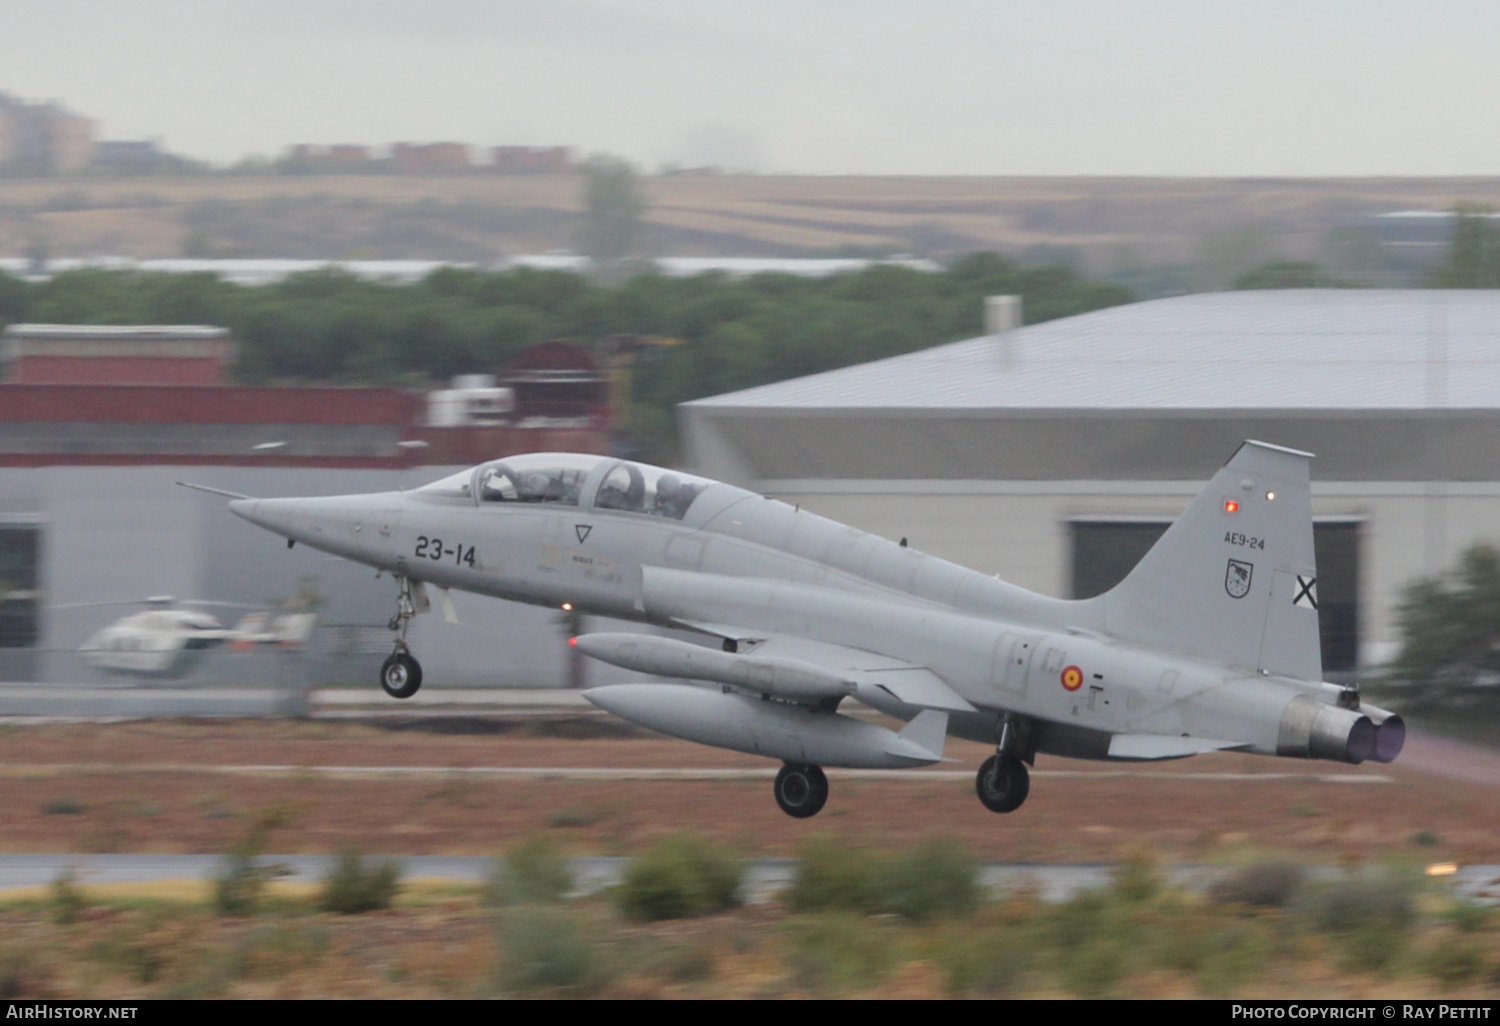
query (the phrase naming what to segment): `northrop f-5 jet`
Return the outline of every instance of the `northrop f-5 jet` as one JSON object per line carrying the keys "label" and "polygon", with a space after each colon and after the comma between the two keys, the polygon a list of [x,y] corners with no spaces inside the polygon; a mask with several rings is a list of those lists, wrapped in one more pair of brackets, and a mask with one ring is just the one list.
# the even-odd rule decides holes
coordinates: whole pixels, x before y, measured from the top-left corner
{"label": "northrop f-5 jet", "polygon": [[[1395,759],[1405,739],[1401,717],[1363,702],[1356,687],[1322,682],[1308,453],[1253,441],[1244,443],[1121,584],[1097,598],[1071,601],[1046,597],[741,488],[630,461],[590,455],[541,453],[493,461],[412,491],[316,498],[234,498],[232,512],[287,539],[392,573],[399,585],[393,653],[382,669],[381,685],[397,699],[417,692],[422,669],[405,644],[407,621],[430,606],[426,586],[460,590],[678,629],[697,642],[643,633],[584,633],[571,643],[594,658],[645,675],[682,681],[620,684],[586,690],[590,702],[621,717],[667,735],[782,760],[775,800],[792,817],[814,816],[829,796],[824,767],[914,767],[941,761],[949,734],[996,746],[977,773],[978,799],[995,813],[1016,810],[1029,794],[1028,769],[1038,753],[1098,760],[1161,760],[1223,750],[1354,763]],[[839,711],[849,699],[906,722],[898,732]]]}

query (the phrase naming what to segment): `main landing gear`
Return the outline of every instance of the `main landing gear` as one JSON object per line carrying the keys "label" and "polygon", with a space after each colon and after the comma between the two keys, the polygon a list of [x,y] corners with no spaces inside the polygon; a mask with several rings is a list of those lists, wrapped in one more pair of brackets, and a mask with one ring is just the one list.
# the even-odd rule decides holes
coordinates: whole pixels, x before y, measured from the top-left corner
{"label": "main landing gear", "polygon": [[1003,813],[1014,811],[1022,805],[1029,792],[1029,774],[1024,763],[1015,758],[993,755],[985,760],[978,772],[976,780],[976,790],[981,803],[992,812]]}
{"label": "main landing gear", "polygon": [[1007,715],[1001,726],[1001,737],[995,754],[983,761],[976,777],[976,790],[981,803],[992,812],[1006,813],[1016,810],[1024,803],[1029,792],[1029,774],[1025,765],[1017,755],[1017,727],[1011,716]]}
{"label": "main landing gear", "polygon": [[422,678],[421,666],[408,650],[405,639],[408,623],[417,612],[410,579],[401,575],[398,579],[399,584],[398,609],[388,624],[388,628],[396,633],[394,652],[383,663],[380,675],[380,682],[384,691],[393,698],[404,699],[413,696],[421,686]]}
{"label": "main landing gear", "polygon": [[822,769],[816,765],[785,763],[775,779],[774,791],[776,800],[782,811],[795,818],[808,818],[816,814],[823,808],[828,796],[828,781]]}

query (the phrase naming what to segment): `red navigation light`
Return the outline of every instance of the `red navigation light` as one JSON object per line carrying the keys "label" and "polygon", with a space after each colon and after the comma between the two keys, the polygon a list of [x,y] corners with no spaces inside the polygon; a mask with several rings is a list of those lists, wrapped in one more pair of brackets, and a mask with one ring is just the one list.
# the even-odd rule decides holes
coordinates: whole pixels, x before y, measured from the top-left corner
{"label": "red navigation light", "polygon": [[1240,507],[1237,501],[1230,499],[1226,499],[1223,504],[1224,511],[1228,513],[1237,513]]}

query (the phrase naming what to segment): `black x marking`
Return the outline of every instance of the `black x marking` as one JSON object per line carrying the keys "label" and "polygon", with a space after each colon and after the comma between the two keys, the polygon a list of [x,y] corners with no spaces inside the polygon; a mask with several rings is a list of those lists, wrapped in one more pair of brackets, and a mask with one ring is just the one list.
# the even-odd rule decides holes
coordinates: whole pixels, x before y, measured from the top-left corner
{"label": "black x marking", "polygon": [[1317,582],[1317,578],[1305,578],[1299,575],[1297,579],[1299,589],[1293,601],[1293,605],[1300,605],[1305,598],[1315,611],[1318,607],[1316,596],[1312,591]]}

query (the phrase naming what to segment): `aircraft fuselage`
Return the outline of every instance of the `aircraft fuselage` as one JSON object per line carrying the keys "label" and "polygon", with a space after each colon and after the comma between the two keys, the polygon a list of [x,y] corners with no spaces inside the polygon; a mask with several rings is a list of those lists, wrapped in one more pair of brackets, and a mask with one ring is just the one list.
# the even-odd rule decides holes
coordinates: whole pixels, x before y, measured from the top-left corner
{"label": "aircraft fuselage", "polygon": [[[753,691],[754,654],[766,639],[794,638],[842,657],[869,655],[869,665],[847,666],[854,698],[907,721],[928,708],[944,709],[949,734],[1000,744],[1008,723],[1016,729],[1015,752],[1028,761],[1038,751],[1083,758],[1171,758],[1219,748],[1357,762],[1400,750],[1396,719],[1381,747],[1374,729],[1391,717],[1381,709],[1345,709],[1347,692],[1317,680],[1296,679],[1246,662],[1225,664],[1190,646],[1146,647],[1112,634],[1104,603],[1054,600],[741,488],[601,457],[537,454],[478,468],[415,491],[319,498],[232,501],[235,513],[294,541],[430,585],[695,631],[746,655],[745,673]],[[960,698],[944,704],[880,685],[880,675],[927,671]],[[543,473],[555,464],[568,469],[548,492]]]}

